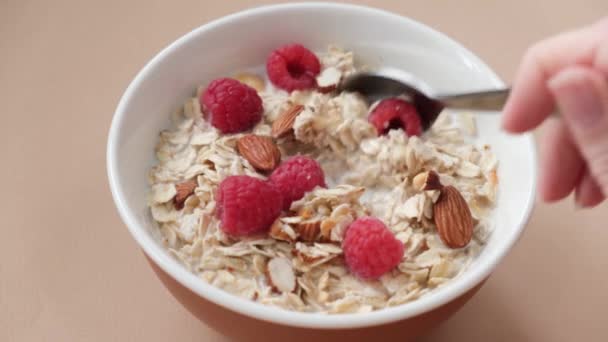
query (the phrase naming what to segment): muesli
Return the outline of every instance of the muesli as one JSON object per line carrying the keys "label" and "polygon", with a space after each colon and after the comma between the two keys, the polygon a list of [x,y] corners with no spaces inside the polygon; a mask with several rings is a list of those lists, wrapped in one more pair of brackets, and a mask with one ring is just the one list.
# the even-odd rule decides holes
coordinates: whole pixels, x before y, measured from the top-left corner
{"label": "muesli", "polygon": [[294,44],[281,47],[270,55],[266,66],[267,76],[245,73],[211,82],[172,115],[173,127],[161,132],[155,153],[158,163],[149,172],[149,206],[164,246],[192,272],[208,283],[253,301],[296,311],[330,313],[366,312],[413,301],[463,273],[483,247],[492,230],[490,216],[497,197],[497,160],[489,146],[477,146],[468,138],[477,132],[472,115],[443,113],[431,129],[422,133],[413,107],[401,99],[389,99],[370,105],[356,93],[334,93],[335,85],[347,75],[356,72],[353,53],[333,47],[316,55],[300,45]]}

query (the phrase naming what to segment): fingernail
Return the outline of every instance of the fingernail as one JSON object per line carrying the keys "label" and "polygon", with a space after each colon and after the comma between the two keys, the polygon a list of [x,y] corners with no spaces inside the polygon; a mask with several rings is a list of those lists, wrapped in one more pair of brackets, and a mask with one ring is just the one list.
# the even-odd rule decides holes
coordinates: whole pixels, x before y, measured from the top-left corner
{"label": "fingernail", "polygon": [[603,117],[602,113],[603,105],[601,99],[590,76],[588,71],[582,67],[574,67],[563,70],[548,81],[548,87],[554,96],[562,115],[567,116],[572,119],[570,122],[580,126],[584,129],[594,127]]}

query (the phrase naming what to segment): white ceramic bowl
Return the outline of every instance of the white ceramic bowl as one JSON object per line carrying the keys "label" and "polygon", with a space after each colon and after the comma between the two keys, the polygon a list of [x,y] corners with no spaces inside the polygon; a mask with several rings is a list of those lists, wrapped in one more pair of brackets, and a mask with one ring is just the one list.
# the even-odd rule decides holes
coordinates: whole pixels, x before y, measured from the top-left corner
{"label": "white ceramic bowl", "polygon": [[498,87],[504,85],[490,68],[469,51],[446,36],[410,19],[372,8],[338,4],[302,3],[256,8],[228,16],[204,25],[180,38],[156,55],[138,74],[122,96],[111,125],[107,149],[107,168],[112,194],[120,215],[134,238],[152,262],[179,284],[206,300],[240,314],[279,324],[308,328],[358,328],[405,320],[440,307],[464,294],[484,281],[519,238],[533,206],[536,169],[535,146],[531,135],[509,136],[499,130],[499,115],[478,115],[479,141],[492,145],[500,161],[499,172],[500,181],[495,230],[484,250],[468,271],[445,286],[413,302],[369,313],[333,315],[310,314],[287,311],[241,299],[207,284],[189,272],[167,253],[155,237],[154,226],[146,207],[147,171],[155,162],[153,151],[160,130],[168,126],[170,114],[198,87],[217,77],[229,75],[236,71],[262,64],[273,49],[288,42],[298,42],[314,50],[323,50],[330,44],[337,44],[356,53],[356,57],[368,65],[390,67],[406,70],[439,92],[451,92]]}

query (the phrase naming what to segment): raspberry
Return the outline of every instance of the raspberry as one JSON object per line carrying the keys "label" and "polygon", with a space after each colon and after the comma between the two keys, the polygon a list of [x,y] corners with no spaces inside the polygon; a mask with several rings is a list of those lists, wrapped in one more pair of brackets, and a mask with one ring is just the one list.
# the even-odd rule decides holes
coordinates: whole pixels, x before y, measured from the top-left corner
{"label": "raspberry", "polygon": [[261,120],[263,111],[262,101],[256,90],[234,79],[225,78],[213,80],[201,95],[199,101],[207,120],[215,127],[225,134],[242,132],[251,129]]}
{"label": "raspberry", "polygon": [[287,91],[308,89],[316,87],[316,77],[320,71],[320,63],[315,54],[300,44],[292,44],[283,46],[272,52],[267,60],[266,68],[270,81],[276,86]]}
{"label": "raspberry", "polygon": [[378,219],[371,217],[361,217],[349,225],[346,231],[344,240],[342,246],[346,263],[352,273],[363,279],[376,279],[388,272],[397,266],[401,260],[404,254],[404,247],[402,243],[394,237],[393,233]]}
{"label": "raspberry", "polygon": [[301,199],[305,193],[312,190],[317,186],[325,187],[324,174],[319,164],[314,160],[310,158],[302,156],[295,156],[282,163],[270,176],[269,180],[281,193],[283,197],[283,208],[287,211],[290,207],[292,202]]}
{"label": "raspberry", "polygon": [[376,127],[378,135],[386,134],[392,129],[402,129],[406,132],[408,136],[417,136],[421,134],[422,130],[420,117],[414,106],[408,102],[397,98],[383,99],[372,111],[368,119],[369,122]]}
{"label": "raspberry", "polygon": [[247,176],[229,176],[220,183],[217,193],[217,215],[221,222],[221,228],[227,234],[233,236],[240,236],[266,232],[279,215],[281,211],[282,201],[282,197],[279,191],[269,183],[253,177]]}

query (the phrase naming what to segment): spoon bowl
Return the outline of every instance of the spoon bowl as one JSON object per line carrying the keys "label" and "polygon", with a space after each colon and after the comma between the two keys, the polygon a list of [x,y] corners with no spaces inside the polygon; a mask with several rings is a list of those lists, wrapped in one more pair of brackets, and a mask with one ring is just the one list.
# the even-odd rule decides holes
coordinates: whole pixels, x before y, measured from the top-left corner
{"label": "spoon bowl", "polygon": [[421,118],[423,130],[428,130],[435,121],[444,108],[491,111],[498,111],[502,109],[509,93],[509,88],[497,89],[448,95],[429,95],[430,91],[419,81],[409,74],[399,71],[402,76],[400,80],[386,75],[386,71],[380,70],[373,72],[364,72],[356,73],[344,79],[337,87],[338,92],[345,91],[356,92],[365,97],[370,104],[382,99],[392,97],[402,97],[414,105]]}

